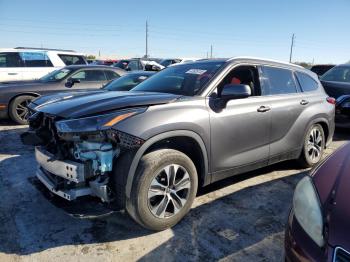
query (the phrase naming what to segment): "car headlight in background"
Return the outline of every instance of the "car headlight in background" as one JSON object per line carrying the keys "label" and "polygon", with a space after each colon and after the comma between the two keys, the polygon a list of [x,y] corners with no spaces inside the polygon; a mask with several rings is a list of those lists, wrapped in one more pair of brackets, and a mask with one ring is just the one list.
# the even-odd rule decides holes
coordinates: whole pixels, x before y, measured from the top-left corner
{"label": "car headlight in background", "polygon": [[325,243],[323,235],[323,218],[320,205],[319,199],[314,187],[313,183],[310,177],[306,176],[297,185],[295,191],[293,199],[294,214],[297,220],[302,227],[309,236],[316,242],[318,246],[322,247]]}
{"label": "car headlight in background", "polygon": [[60,133],[70,133],[75,132],[73,133],[86,132],[94,132],[108,129],[119,122],[134,115],[144,112],[147,109],[143,108],[139,108],[137,109],[120,111],[109,114],[95,116],[76,119],[69,120],[65,120],[57,121],[56,124],[57,131]]}

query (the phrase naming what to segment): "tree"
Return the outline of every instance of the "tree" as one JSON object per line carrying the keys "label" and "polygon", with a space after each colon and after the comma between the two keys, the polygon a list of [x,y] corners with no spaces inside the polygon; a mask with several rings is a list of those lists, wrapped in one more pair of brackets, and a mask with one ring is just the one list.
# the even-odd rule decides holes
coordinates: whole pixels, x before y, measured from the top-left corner
{"label": "tree", "polygon": [[92,60],[96,59],[96,56],[94,55],[89,55],[88,54],[87,59],[91,59]]}

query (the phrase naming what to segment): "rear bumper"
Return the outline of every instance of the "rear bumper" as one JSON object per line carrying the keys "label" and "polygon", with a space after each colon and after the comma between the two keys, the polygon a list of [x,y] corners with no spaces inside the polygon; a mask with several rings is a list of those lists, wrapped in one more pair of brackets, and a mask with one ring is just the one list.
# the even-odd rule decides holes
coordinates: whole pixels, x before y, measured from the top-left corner
{"label": "rear bumper", "polygon": [[7,109],[0,109],[0,119],[8,119],[9,117]]}

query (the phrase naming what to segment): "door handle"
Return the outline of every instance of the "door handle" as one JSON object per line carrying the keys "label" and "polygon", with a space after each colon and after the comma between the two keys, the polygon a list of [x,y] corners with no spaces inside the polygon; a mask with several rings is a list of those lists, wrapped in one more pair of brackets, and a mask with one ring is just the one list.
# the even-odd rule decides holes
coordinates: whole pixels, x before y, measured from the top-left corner
{"label": "door handle", "polygon": [[305,100],[301,100],[300,103],[302,105],[306,105],[310,102],[306,100]]}
{"label": "door handle", "polygon": [[256,110],[259,112],[266,112],[271,110],[272,109],[268,106],[261,106]]}

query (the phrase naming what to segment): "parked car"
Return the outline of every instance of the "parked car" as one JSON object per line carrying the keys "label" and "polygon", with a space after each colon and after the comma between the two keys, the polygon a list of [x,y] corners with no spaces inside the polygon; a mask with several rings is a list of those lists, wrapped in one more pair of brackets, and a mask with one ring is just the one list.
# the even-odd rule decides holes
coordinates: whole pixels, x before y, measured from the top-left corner
{"label": "parked car", "polygon": [[297,159],[304,166],[313,166],[319,162],[326,146],[331,142],[334,130],[334,100],[328,97],[316,75],[310,71],[296,65],[266,60],[247,58],[206,60],[169,67],[143,82],[128,92],[108,92],[95,94],[41,106],[29,119],[30,129],[21,136],[23,143],[36,146],[35,153],[38,166],[36,176],[52,193],[71,201],[85,195],[95,196],[119,209],[124,209],[141,225],[152,230],[162,230],[177,224],[190,209],[198,188],[228,177],[286,160]]}
{"label": "parked car", "polygon": [[134,58],[130,59],[124,59],[120,60],[116,63],[111,66],[118,67],[127,71],[133,71],[146,70],[146,66],[149,65],[159,65],[159,62],[162,60],[155,58]]}
{"label": "parked car", "polygon": [[90,64],[101,65],[112,66],[114,64],[118,62],[118,60],[112,59],[107,59],[105,60],[95,60]]}
{"label": "parked car", "polygon": [[129,71],[135,71],[144,70],[144,66],[140,59],[139,58],[135,58],[133,59],[122,59],[120,60],[116,63],[111,66],[116,67]]}
{"label": "parked car", "polygon": [[323,75],[320,78],[326,92],[331,96],[335,98],[337,98],[343,95],[350,95],[350,64],[345,64],[343,65],[339,65],[334,67],[328,71]]}
{"label": "parked car", "polygon": [[40,78],[48,73],[68,65],[75,65],[88,64],[83,54],[70,50],[50,49],[36,48],[16,47],[18,48],[6,49],[0,49],[0,82],[4,82],[26,80],[31,80]]}
{"label": "parked car", "polygon": [[335,122],[337,127],[348,128],[350,128],[350,95],[345,95],[338,97],[338,99],[336,101],[336,109]]}
{"label": "parked car", "polygon": [[85,91],[79,91],[56,93],[42,96],[35,99],[27,106],[31,114],[39,110],[40,106],[58,102],[69,99],[73,99],[77,97],[81,97],[108,91],[128,91],[151,76],[155,74],[155,72],[141,71],[133,71],[111,81],[104,86],[100,90],[92,91],[91,90]]}
{"label": "parked car", "polygon": [[323,64],[321,65],[315,65],[310,68],[311,71],[315,73],[319,76],[321,76],[329,70],[335,66],[336,65],[328,64]]}
{"label": "parked car", "polygon": [[68,88],[74,87],[74,90],[98,89],[109,81],[113,79],[117,78],[126,73],[125,71],[120,69],[104,66],[78,65],[71,65],[50,73],[36,81],[22,81],[9,84],[0,85],[0,118],[7,118],[9,117],[18,124],[26,124],[27,122],[28,112],[27,105],[35,98],[41,95],[50,94],[54,92],[72,91]]}
{"label": "parked car", "polygon": [[303,178],[296,187],[293,200],[293,207],[290,214],[285,236],[285,251],[286,261],[327,261],[331,262],[336,261],[343,262],[350,261],[350,209],[349,205],[350,191],[349,185],[350,177],[350,142],[334,153],[325,161],[312,171],[310,175]]}
{"label": "parked car", "polygon": [[148,64],[145,66],[145,70],[150,71],[158,71],[162,70],[167,67],[179,64],[197,61],[199,59],[193,58],[167,58],[169,59],[164,59],[162,60],[158,63],[152,63]]}

